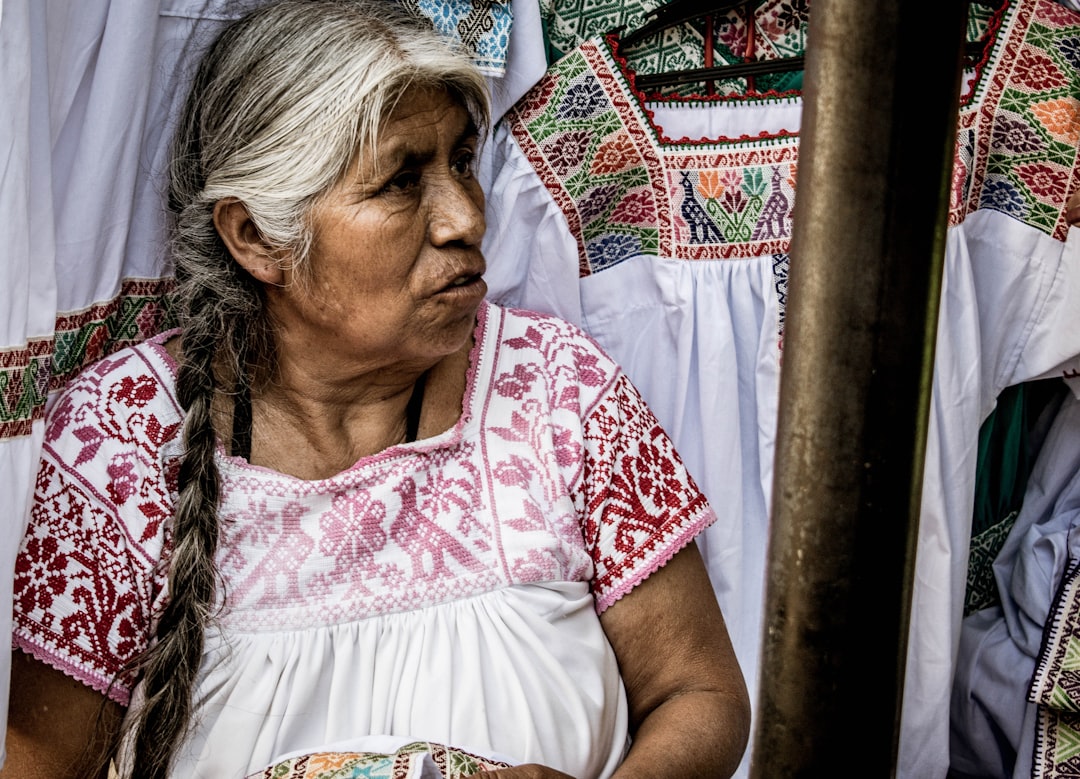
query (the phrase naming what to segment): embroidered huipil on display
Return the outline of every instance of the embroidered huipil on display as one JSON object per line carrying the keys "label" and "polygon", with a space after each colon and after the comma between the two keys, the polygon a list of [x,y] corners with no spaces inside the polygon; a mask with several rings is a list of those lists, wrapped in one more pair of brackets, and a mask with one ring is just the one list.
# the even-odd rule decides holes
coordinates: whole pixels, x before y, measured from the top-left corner
{"label": "embroidered huipil on display", "polygon": [[[740,662],[753,690],[763,594],[772,439],[777,397],[788,245],[801,110],[798,98],[773,98],[712,112],[700,104],[655,106],[650,119],[611,53],[613,39],[588,41],[551,68],[543,80],[507,116],[497,132],[495,153],[507,159],[491,188],[487,276],[492,295],[523,306],[549,310],[582,324],[617,360],[662,413],[667,431],[689,451],[682,452],[725,523],[699,540]],[[740,137],[767,129],[764,138],[714,142],[674,142],[669,138]]]}
{"label": "embroidered huipil on display", "polygon": [[[1064,220],[1064,206],[1078,184],[1077,146],[1080,141],[1080,14],[1058,2],[1026,0],[1007,4],[991,21],[999,25],[983,76],[970,87],[971,97],[961,112],[953,180],[953,202],[965,204],[964,210],[953,209],[947,247],[942,312],[951,312],[939,330],[935,394],[943,382],[939,375],[949,371],[961,398],[978,397],[980,416],[954,419],[944,397],[935,395],[930,430],[941,429],[928,443],[917,575],[911,613],[943,600],[933,590],[935,569],[923,560],[945,560],[939,549],[946,538],[952,553],[948,574],[941,578],[950,585],[950,647],[957,659],[947,668],[958,673],[954,698],[962,698],[970,676],[972,641],[959,638],[965,559],[962,554],[970,532],[957,518],[971,514],[971,502],[960,503],[954,484],[959,475],[966,481],[970,471],[957,468],[975,460],[978,427],[1002,389],[1027,380],[1072,374],[1080,365],[1080,236]],[[1014,777],[1075,775],[1075,769],[1055,767],[1055,763],[1075,759],[1076,721],[1056,722],[1061,699],[1040,710],[1038,723],[1032,708],[1025,713],[1020,699],[1019,718],[997,734],[1019,747]],[[908,679],[905,706],[918,711],[934,711],[942,691],[931,685],[945,674],[928,672],[929,652],[922,667],[914,664],[924,646],[916,645],[909,650]],[[989,672],[978,683],[985,701],[1004,694]],[[1017,522],[1021,532],[1039,512],[1027,494]],[[1025,689],[1031,676],[1020,662],[1011,662],[1005,673],[1021,677]],[[1014,622],[1018,644],[1031,644],[1030,622],[1022,629]],[[970,327],[978,336],[977,349],[957,336]],[[1038,602],[1028,594],[1019,599],[1021,610]],[[1043,620],[1049,630],[1055,622],[1045,613],[1028,617]],[[954,498],[954,502],[931,500],[934,493]],[[933,640],[934,632],[924,630],[922,642]],[[1035,640],[1035,645],[1052,639],[1053,633]],[[1013,597],[1005,590],[999,590],[1005,601]],[[918,768],[937,765],[913,761]],[[944,737],[934,731],[935,745]],[[967,620],[983,621],[982,613]],[[1041,752],[1033,756],[1032,741]]]}
{"label": "embroidered huipil on display", "polygon": [[[582,779],[610,776],[627,746],[627,705],[615,658],[597,616],[668,560],[715,518],[668,439],[623,373],[576,328],[541,315],[509,312],[485,303],[477,328],[462,418],[437,437],[391,447],[330,478],[309,482],[250,465],[219,450],[222,528],[218,559],[226,608],[209,633],[196,688],[194,729],[174,776],[238,777],[260,770],[283,755],[369,734],[430,741],[484,755],[549,764]],[[156,339],[107,358],[74,381],[50,412],[33,517],[18,561],[15,603],[17,645],[125,705],[141,694],[123,665],[147,645],[151,618],[166,597],[162,567],[173,505],[181,418],[173,390],[175,365]]]}
{"label": "embroidered huipil on display", "polygon": [[[751,9],[745,4],[712,14],[712,39],[706,42],[709,30],[704,17],[671,24],[625,48],[623,52],[636,74],[653,74],[741,62],[745,59],[765,60],[804,54],[809,13],[808,0],[758,0]],[[632,31],[644,26],[651,12],[665,4],[664,0],[539,0],[549,51],[553,61],[592,37],[599,37],[616,30]],[[801,85],[802,72],[761,74],[755,83],[759,91],[796,88]],[[714,84],[715,94],[743,92],[748,88],[745,78],[722,80]],[[699,91],[706,92],[706,85],[698,85]],[[685,94],[686,84],[678,87]],[[675,91],[666,87],[662,91]]]}
{"label": "embroidered huipil on display", "polygon": [[[492,297],[507,303],[554,312],[581,324],[622,365],[661,420],[723,521],[699,539],[742,666],[756,699],[775,428],[792,208],[796,189],[800,100],[798,95],[691,101],[646,99],[632,88],[632,75],[614,53],[616,36],[586,41],[553,67],[502,121],[494,138],[500,165],[489,187],[488,279]],[[966,81],[958,135],[926,458],[898,771],[910,779],[943,776],[947,766],[949,690],[964,594],[979,426],[1004,386],[1057,373],[1080,353],[1080,251],[1061,214],[1073,186],[1077,135],[1077,15],[1052,0],[1011,0],[995,12],[972,4],[971,34],[994,34],[994,43]]]}

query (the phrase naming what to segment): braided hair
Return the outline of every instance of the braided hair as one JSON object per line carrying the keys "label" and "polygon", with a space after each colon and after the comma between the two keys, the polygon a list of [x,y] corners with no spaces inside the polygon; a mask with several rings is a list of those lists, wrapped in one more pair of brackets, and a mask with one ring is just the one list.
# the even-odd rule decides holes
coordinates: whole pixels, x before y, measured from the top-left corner
{"label": "braided hair", "polygon": [[214,204],[227,197],[241,200],[267,247],[301,271],[311,243],[309,213],[320,197],[340,179],[355,156],[375,148],[380,126],[412,87],[444,89],[461,101],[480,130],[488,125],[486,84],[468,57],[433,31],[429,23],[384,0],[281,0],[256,10],[225,29],[201,61],[179,121],[173,144],[169,181],[170,246],[175,268],[182,337],[176,393],[185,413],[182,459],[168,555],[168,599],[157,619],[153,642],[140,661],[140,683],[126,722],[119,764],[122,776],[150,779],[166,777],[195,715],[195,693],[207,628],[222,603],[215,562],[219,533],[218,503],[221,491],[213,410],[215,400],[256,391],[274,375],[274,333],[261,285],[232,259],[214,225]]}

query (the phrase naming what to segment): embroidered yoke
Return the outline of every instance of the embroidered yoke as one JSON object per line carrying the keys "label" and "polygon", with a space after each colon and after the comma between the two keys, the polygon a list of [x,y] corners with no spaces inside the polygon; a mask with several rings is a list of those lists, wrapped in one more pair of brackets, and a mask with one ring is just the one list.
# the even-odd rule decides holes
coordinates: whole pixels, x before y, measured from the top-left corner
{"label": "embroidered yoke", "polygon": [[[219,567],[226,606],[208,639],[196,689],[195,730],[181,755],[176,776],[240,777],[263,768],[284,754],[368,734],[397,736],[550,765],[578,777],[607,777],[622,758],[627,736],[627,706],[616,662],[597,616],[668,560],[715,518],[666,436],[624,374],[578,329],[547,316],[503,310],[487,303],[481,309],[462,416],[455,427],[433,438],[391,447],[326,480],[302,481],[217,452],[222,481]],[[122,666],[145,647],[166,594],[161,561],[167,558],[182,416],[174,394],[174,365],[157,338],[99,362],[73,383],[49,416],[33,518],[19,556],[15,590],[16,645],[124,704],[139,701],[139,688]]]}

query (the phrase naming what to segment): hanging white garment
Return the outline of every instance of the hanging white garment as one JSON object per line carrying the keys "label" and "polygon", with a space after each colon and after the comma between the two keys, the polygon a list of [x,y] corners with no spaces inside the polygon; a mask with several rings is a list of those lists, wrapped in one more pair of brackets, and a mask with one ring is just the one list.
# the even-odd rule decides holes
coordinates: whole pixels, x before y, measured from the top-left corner
{"label": "hanging white garment", "polygon": [[[788,241],[798,153],[798,99],[648,103],[632,89],[624,65],[612,53],[613,39],[588,41],[555,65],[506,117],[495,138],[500,163],[489,187],[488,281],[492,296],[505,303],[554,312],[582,324],[625,368],[660,418],[722,519],[700,541],[740,661],[756,700]],[[990,54],[968,86],[961,115],[941,304],[897,774],[912,779],[944,777],[948,763],[949,691],[960,628],[973,504],[978,430],[1002,388],[1057,373],[1080,352],[1080,249],[1061,216],[1076,164],[1078,72],[1073,45],[1080,16],[1051,0],[1010,0],[997,12],[998,34]]]}
{"label": "hanging white garment", "polygon": [[[48,113],[45,65],[34,42],[43,39],[45,9],[35,0],[4,0],[0,5],[0,133],[0,159],[4,160],[0,177],[0,245],[4,252],[0,267],[0,289],[5,290],[0,319],[0,491],[6,507],[0,519],[0,602],[6,605],[0,612],[0,722],[6,721],[9,689],[12,585],[15,555],[25,527],[43,432],[43,414],[52,345],[51,336],[56,303],[49,176]],[[5,732],[0,730],[0,764],[4,756]]]}
{"label": "hanging white garment", "polygon": [[773,98],[711,110],[699,102],[642,106],[606,42],[595,38],[565,57],[506,117],[494,141],[501,164],[489,190],[488,281],[492,296],[509,303],[551,311],[581,324],[620,362],[652,405],[718,513],[720,520],[699,541],[738,656],[753,695],[756,685],[770,487],[790,218],[801,106],[798,98]]}
{"label": "hanging white garment", "polygon": [[[0,10],[0,136],[5,166],[0,185],[0,244],[5,250],[0,276],[6,314],[0,327],[0,378],[6,387],[0,423],[0,471],[8,508],[3,519],[0,599],[10,604],[14,553],[25,526],[40,449],[43,417],[49,392],[58,389],[78,367],[127,342],[155,333],[163,319],[160,297],[168,288],[161,250],[140,243],[128,254],[125,245],[134,223],[139,237],[154,233],[158,209],[149,208],[154,226],[139,221],[137,199],[147,193],[148,157],[141,150],[155,82],[164,96],[174,85],[155,64],[163,63],[156,4],[88,0],[78,3],[30,0],[6,0]],[[0,711],[6,723],[10,665],[10,609],[0,618]]]}

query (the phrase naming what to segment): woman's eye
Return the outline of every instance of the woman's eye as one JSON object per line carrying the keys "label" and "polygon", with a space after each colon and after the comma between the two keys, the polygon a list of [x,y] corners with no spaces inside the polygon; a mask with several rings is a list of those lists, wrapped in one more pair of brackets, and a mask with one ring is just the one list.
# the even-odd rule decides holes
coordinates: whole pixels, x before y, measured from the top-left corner
{"label": "woman's eye", "polygon": [[418,172],[410,170],[405,170],[397,173],[388,181],[383,190],[393,192],[407,190],[417,186],[421,177]]}
{"label": "woman's eye", "polygon": [[463,175],[471,175],[475,155],[471,150],[467,150],[460,153],[451,160],[451,167],[456,174]]}

